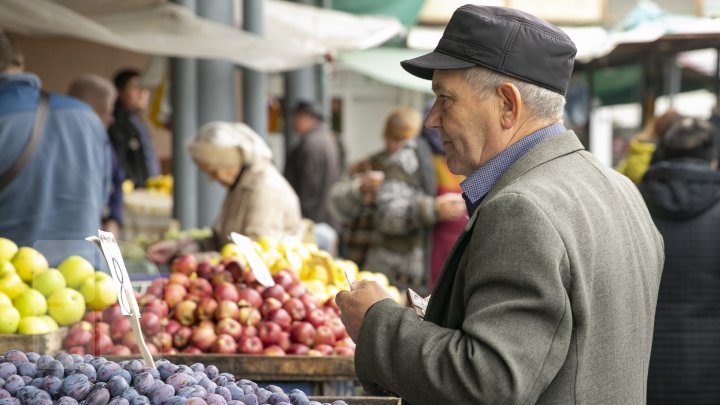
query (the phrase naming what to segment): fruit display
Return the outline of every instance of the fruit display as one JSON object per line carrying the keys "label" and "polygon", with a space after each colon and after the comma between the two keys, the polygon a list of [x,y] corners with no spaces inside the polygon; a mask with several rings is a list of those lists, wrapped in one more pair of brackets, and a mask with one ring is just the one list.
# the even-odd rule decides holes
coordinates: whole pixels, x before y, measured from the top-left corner
{"label": "fruit display", "polygon": [[0,333],[43,334],[57,331],[59,326],[71,325],[80,321],[86,312],[86,303],[89,308],[101,310],[117,301],[116,291],[111,276],[105,273],[96,271],[88,261],[79,256],[71,256],[62,261],[57,269],[49,268],[46,258],[38,251],[29,247],[17,247],[10,239],[0,238]]}
{"label": "fruit display", "polygon": [[[172,272],[168,278],[156,279],[143,295],[137,296],[141,312],[140,324],[150,352],[173,354],[180,352],[196,354],[206,353],[282,355],[286,354],[309,355],[354,355],[355,345],[348,336],[333,300],[320,301],[310,293],[294,272],[282,269],[273,275],[276,285],[267,289],[257,282],[252,272],[239,261],[229,256],[216,265],[205,261],[198,262],[192,255],[183,255],[172,262]],[[80,353],[127,355],[140,352],[128,318],[120,315],[119,306],[113,305],[102,311],[90,311],[83,321],[71,328],[63,345],[70,353]]]}
{"label": "fruit display", "polygon": [[147,190],[156,192],[171,196],[172,196],[173,192],[173,177],[170,175],[157,175],[159,176],[154,176],[147,179],[145,186]]}
{"label": "fruit display", "polygon": [[[319,402],[310,400],[302,390],[295,390],[285,393],[280,387],[272,385],[263,388],[254,382],[246,379],[237,380],[232,374],[222,372],[215,366],[198,363],[190,365],[177,365],[165,359],[158,360],[155,368],[146,367],[143,361],[135,359],[116,362],[93,356],[63,353],[54,356],[11,350],[0,356],[0,404],[7,405],[105,405],[252,405],[267,404],[290,405],[324,405]],[[347,405],[343,400],[332,402],[332,405]]]}

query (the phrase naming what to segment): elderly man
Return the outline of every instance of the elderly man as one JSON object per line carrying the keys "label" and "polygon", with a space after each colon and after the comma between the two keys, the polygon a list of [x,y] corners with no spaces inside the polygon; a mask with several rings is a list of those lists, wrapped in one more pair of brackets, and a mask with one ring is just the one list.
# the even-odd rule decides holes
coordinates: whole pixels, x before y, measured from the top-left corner
{"label": "elderly man", "polygon": [[437,99],[425,123],[440,130],[450,170],[468,177],[462,184],[470,218],[443,269],[422,319],[411,309],[396,305],[376,282],[360,281],[336,297],[346,326],[356,344],[356,374],[366,389],[388,391],[413,404],[645,404],[654,312],[664,258],[662,241],[635,186],[626,178],[598,162],[562,124],[564,97],[574,62],[575,46],[563,31],[531,15],[512,9],[466,5],[455,11],[435,51],[401,64],[411,74],[430,80]]}

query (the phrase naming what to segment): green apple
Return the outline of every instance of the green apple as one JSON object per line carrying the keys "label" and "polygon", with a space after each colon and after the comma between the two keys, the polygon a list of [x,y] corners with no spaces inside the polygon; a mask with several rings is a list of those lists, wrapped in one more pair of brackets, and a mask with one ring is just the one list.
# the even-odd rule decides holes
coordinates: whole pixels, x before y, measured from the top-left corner
{"label": "green apple", "polygon": [[46,315],[47,311],[47,303],[45,298],[42,293],[34,289],[30,288],[13,300],[13,304],[23,317]]}
{"label": "green apple", "polygon": [[117,302],[117,295],[114,282],[111,276],[105,273],[97,271],[93,277],[86,278],[80,289],[87,305],[94,310],[101,310]]}
{"label": "green apple", "polygon": [[21,279],[26,282],[31,282],[35,274],[38,274],[47,270],[49,266],[46,258],[38,251],[30,247],[20,247],[12,260],[12,263]]}
{"label": "green apple", "polygon": [[67,286],[74,289],[79,290],[85,280],[90,277],[95,273],[95,270],[90,262],[80,256],[75,255],[68,257],[59,264],[58,269],[65,278]]}
{"label": "green apple", "polygon": [[64,277],[59,270],[51,268],[44,272],[35,275],[32,282],[32,288],[33,288],[39,291],[47,298],[54,292],[62,288],[66,288],[66,282]]}
{"label": "green apple", "polygon": [[57,323],[51,316],[47,315],[45,315],[38,317],[40,318],[46,323],[49,332],[54,332],[58,331],[59,327]]}
{"label": "green apple", "polygon": [[0,291],[6,295],[12,300],[24,292],[27,287],[23,282],[19,275],[16,272],[14,267],[10,261],[0,259]]}
{"label": "green apple", "polygon": [[19,313],[16,308],[11,305],[2,305],[0,308],[0,333],[14,333],[17,331],[18,327],[21,317]]}
{"label": "green apple", "polygon": [[64,288],[54,292],[47,300],[48,310],[49,315],[61,326],[65,326],[74,324],[80,321],[84,315],[86,310],[85,300],[80,292],[70,288]]}
{"label": "green apple", "polygon": [[10,305],[8,306],[12,306],[12,301],[5,293],[1,292],[0,292],[0,307]]}
{"label": "green apple", "polygon": [[10,239],[0,237],[0,259],[5,260],[11,260],[18,250],[18,246]]}
{"label": "green apple", "polygon": [[28,316],[22,318],[19,323],[17,332],[21,334],[31,335],[44,334],[49,333],[49,329],[48,324],[44,321],[42,317],[38,316]]}

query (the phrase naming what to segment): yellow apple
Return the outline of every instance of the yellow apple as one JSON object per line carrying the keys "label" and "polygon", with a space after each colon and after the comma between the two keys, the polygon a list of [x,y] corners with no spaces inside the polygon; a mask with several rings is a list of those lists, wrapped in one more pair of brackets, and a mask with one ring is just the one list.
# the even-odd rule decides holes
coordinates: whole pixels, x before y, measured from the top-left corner
{"label": "yellow apple", "polygon": [[18,250],[18,246],[10,239],[0,237],[0,259],[5,260],[11,260]]}
{"label": "yellow apple", "polygon": [[19,313],[16,308],[11,305],[2,305],[0,308],[0,333],[14,333],[17,331],[18,327],[21,317]]}
{"label": "yellow apple", "polygon": [[3,306],[8,306],[6,305],[12,306],[12,301],[5,293],[1,292],[0,293],[0,307]]}
{"label": "yellow apple", "polygon": [[95,269],[90,262],[80,256],[74,255],[67,258],[58,266],[58,270],[61,272],[65,279],[68,287],[78,290],[84,281],[95,273]]}
{"label": "yellow apple", "polygon": [[34,275],[38,274],[47,270],[49,266],[45,257],[38,251],[30,247],[21,247],[12,259],[12,263],[21,279],[26,282],[31,282]]}
{"label": "yellow apple", "polygon": [[24,292],[27,287],[23,282],[19,275],[17,274],[13,265],[9,261],[0,259],[0,291],[6,295],[12,300]]}
{"label": "yellow apple", "polygon": [[28,316],[22,318],[19,323],[17,332],[21,334],[32,335],[43,334],[50,333],[49,328],[47,323],[41,317],[37,316]]}
{"label": "yellow apple", "polygon": [[86,308],[85,301],[81,293],[71,288],[64,288],[54,292],[47,300],[48,313],[59,325],[64,326],[75,324],[81,320],[85,313]]}
{"label": "yellow apple", "polygon": [[66,282],[64,277],[60,271],[56,269],[51,268],[46,271],[36,275],[33,279],[31,287],[39,291],[47,298],[54,292],[62,288],[66,288]]}
{"label": "yellow apple", "polygon": [[46,323],[49,332],[53,332],[58,331],[59,327],[57,323],[51,316],[47,315],[45,315],[38,317],[40,318]]}
{"label": "yellow apple", "polygon": [[42,293],[34,289],[30,288],[13,300],[13,304],[23,317],[43,315],[47,313],[47,303],[45,298]]}
{"label": "yellow apple", "polygon": [[101,310],[117,302],[117,295],[115,285],[112,277],[105,273],[101,272],[95,272],[94,276],[86,279],[80,289],[87,305],[94,310]]}

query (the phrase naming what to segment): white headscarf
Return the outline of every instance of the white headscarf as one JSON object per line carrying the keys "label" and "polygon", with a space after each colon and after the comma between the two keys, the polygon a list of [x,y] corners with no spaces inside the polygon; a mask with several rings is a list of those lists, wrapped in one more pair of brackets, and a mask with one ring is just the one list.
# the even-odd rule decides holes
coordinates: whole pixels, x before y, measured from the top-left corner
{"label": "white headscarf", "polygon": [[194,160],[212,166],[252,166],[263,160],[272,161],[272,152],[262,138],[252,129],[244,123],[236,123],[215,121],[206,124],[201,127],[198,134],[188,147],[188,151]]}

